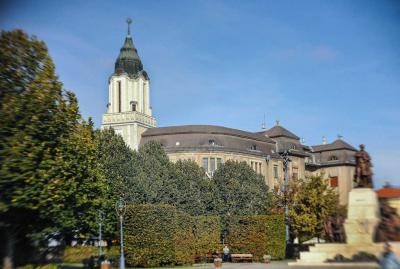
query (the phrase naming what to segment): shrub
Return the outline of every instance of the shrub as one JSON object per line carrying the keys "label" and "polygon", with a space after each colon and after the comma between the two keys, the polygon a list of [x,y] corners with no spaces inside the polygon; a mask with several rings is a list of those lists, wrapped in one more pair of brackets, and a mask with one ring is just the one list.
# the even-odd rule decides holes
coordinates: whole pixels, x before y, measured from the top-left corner
{"label": "shrub", "polygon": [[230,245],[231,253],[251,253],[256,260],[261,260],[264,254],[272,255],[272,259],[283,259],[285,256],[285,230],[284,217],[281,215],[255,215],[253,216],[234,216],[229,218],[226,223],[227,227],[227,241]]}
{"label": "shrub", "polygon": [[220,247],[220,239],[221,229],[220,218],[217,216],[199,216],[194,218],[194,224],[193,231],[195,236],[194,251],[196,256],[203,256],[207,254],[212,252]]}
{"label": "shrub", "polygon": [[285,219],[284,215],[280,215],[276,214],[277,215],[266,215],[265,218],[266,232],[265,230],[266,236],[266,243],[265,250],[266,254],[271,255],[273,259],[284,259],[286,253],[285,230]]}
{"label": "shrub", "polygon": [[[64,249],[63,256],[63,262],[76,262],[80,263],[84,260],[88,259],[92,256],[98,256],[98,247],[92,246],[74,246],[72,247],[67,247]],[[113,246],[109,248],[105,247],[102,248],[103,252],[103,254],[109,258],[112,258],[119,255],[119,247],[117,247]]]}
{"label": "shrub", "polygon": [[194,219],[190,215],[180,212],[176,212],[176,229],[174,241],[175,247],[175,254],[176,264],[180,265],[189,264],[194,264],[195,249],[192,247],[195,241],[195,237],[193,231],[194,223]]}
{"label": "shrub", "polygon": [[126,209],[125,220],[124,246],[126,262],[128,266],[153,267],[161,265],[175,264],[174,244],[176,225],[176,211],[174,207],[167,205],[154,205],[148,204],[146,205],[128,205]]}
{"label": "shrub", "polygon": [[125,217],[125,234],[124,241],[126,262],[128,266],[150,267],[153,266],[193,264],[196,255],[205,255],[218,247],[220,232],[220,224],[219,217],[209,216],[193,217],[185,213],[178,211],[173,207],[168,205],[156,205],[149,204],[145,205],[131,205],[127,206]]}
{"label": "shrub", "polygon": [[85,259],[87,259],[91,257],[92,256],[97,256],[98,254],[98,248],[94,246],[76,246],[72,247],[66,247],[64,251],[63,258],[63,262],[81,262]]}

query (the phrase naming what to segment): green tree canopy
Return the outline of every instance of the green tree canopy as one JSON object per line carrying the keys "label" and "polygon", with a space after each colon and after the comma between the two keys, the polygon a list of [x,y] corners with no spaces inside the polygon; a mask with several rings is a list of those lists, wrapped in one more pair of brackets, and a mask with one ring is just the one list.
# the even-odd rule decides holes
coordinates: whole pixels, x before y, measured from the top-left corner
{"label": "green tree canopy", "polygon": [[[82,120],[74,94],[64,90],[55,73],[55,68],[44,43],[34,37],[30,37],[20,30],[9,32],[2,31],[0,38],[0,203],[0,227],[7,238],[0,243],[5,243],[7,251],[4,267],[9,267],[18,238],[25,242],[57,236],[61,238],[71,237],[74,233],[91,231],[94,223],[94,209],[100,206],[104,186],[95,162],[95,146],[93,142],[93,125]],[[15,254],[22,258],[29,255],[23,255]]]}
{"label": "green tree canopy", "polygon": [[213,179],[217,193],[218,204],[217,209],[218,214],[222,216],[229,215],[256,215],[268,213],[271,203],[271,196],[265,183],[262,175],[256,173],[247,163],[229,160],[223,164],[219,170],[215,172]]}
{"label": "green tree canopy", "polygon": [[171,204],[180,210],[188,213],[192,215],[210,215],[216,213],[216,200],[217,198],[216,187],[212,180],[206,177],[204,170],[191,160],[179,160],[171,166],[172,173],[171,177],[170,184],[175,191],[171,198]]}
{"label": "green tree canopy", "polygon": [[335,214],[339,207],[338,195],[336,191],[328,186],[327,182],[320,176],[312,176],[305,179],[294,181],[291,185],[291,201],[289,204],[289,215],[291,222],[291,232],[293,237],[298,237],[302,240],[306,240],[314,237],[323,238],[324,234],[324,224],[328,216]]}
{"label": "green tree canopy", "polygon": [[122,136],[116,134],[114,130],[110,128],[111,129],[95,130],[96,156],[96,161],[101,173],[105,180],[106,184],[105,193],[101,210],[103,213],[104,218],[103,225],[103,238],[108,239],[113,239],[117,237],[117,220],[115,208],[115,205],[119,197],[129,198],[126,202],[133,203],[141,202],[138,197],[144,196],[138,194],[139,191],[133,180],[136,170],[134,165],[137,160],[137,154],[127,146],[127,145],[123,140]]}

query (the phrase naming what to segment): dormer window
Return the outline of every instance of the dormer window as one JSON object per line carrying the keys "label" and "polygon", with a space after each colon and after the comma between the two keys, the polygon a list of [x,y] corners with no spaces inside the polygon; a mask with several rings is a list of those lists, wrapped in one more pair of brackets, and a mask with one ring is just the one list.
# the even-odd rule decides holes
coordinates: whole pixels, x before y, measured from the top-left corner
{"label": "dormer window", "polygon": [[209,145],[215,146],[216,142],[215,144],[215,140],[211,139],[209,141]]}
{"label": "dormer window", "polygon": [[257,146],[254,144],[249,148],[252,150],[257,150]]}
{"label": "dormer window", "polygon": [[290,149],[295,150],[296,149],[296,145],[292,144],[290,145]]}
{"label": "dormer window", "polygon": [[329,161],[337,161],[338,159],[338,157],[334,155],[332,155],[329,157]]}

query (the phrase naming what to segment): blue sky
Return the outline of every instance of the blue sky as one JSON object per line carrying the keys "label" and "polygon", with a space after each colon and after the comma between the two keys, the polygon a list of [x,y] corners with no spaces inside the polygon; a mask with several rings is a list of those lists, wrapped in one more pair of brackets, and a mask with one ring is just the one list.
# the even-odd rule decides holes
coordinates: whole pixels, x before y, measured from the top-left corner
{"label": "blue sky", "polygon": [[7,30],[21,28],[45,41],[56,64],[58,74],[65,87],[77,94],[83,115],[94,119],[96,126],[100,126],[101,116],[106,110],[108,77],[112,74],[115,60],[126,34],[126,18],[131,16],[134,42],[144,65],[150,76],[153,112],[160,126],[191,124],[214,124],[251,131],[259,131],[265,112],[267,127],[273,127],[275,120],[304,139],[308,145],[320,144],[324,135],[331,143],[339,134],[356,147],[363,142],[373,158],[375,178],[378,186],[387,180],[400,185],[400,54],[400,1],[348,1],[218,1],[33,1],[17,1],[0,2],[0,28]]}

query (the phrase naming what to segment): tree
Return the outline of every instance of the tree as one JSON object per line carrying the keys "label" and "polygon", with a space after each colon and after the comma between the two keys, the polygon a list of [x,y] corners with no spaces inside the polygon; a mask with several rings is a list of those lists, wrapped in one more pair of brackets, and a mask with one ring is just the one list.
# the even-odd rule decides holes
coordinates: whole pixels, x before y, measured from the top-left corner
{"label": "tree", "polygon": [[339,207],[338,196],[334,189],[330,188],[325,180],[320,176],[312,176],[302,180],[294,181],[291,185],[292,200],[289,204],[289,215],[291,222],[291,232],[293,237],[299,237],[300,240],[307,239],[314,237],[321,238],[324,236],[324,223],[328,217],[335,214]]}
{"label": "tree", "polygon": [[216,207],[215,202],[217,198],[215,185],[211,180],[207,178],[203,169],[197,165],[197,163],[191,160],[179,160],[171,166],[171,176],[170,185],[172,185],[174,191],[170,197],[169,202],[178,209],[195,216],[200,215],[208,215],[216,213]]}
{"label": "tree", "polygon": [[144,196],[136,193],[140,191],[134,183],[134,178],[136,170],[134,165],[137,160],[137,153],[130,149],[124,141],[122,136],[116,134],[114,130],[111,127],[110,129],[96,130],[95,134],[96,152],[96,160],[101,173],[104,178],[106,183],[106,187],[102,210],[104,214],[104,230],[103,228],[104,238],[113,239],[116,237],[118,231],[117,229],[117,220],[115,210],[115,205],[120,196],[129,200],[126,202],[135,203],[141,202],[140,197]]}
{"label": "tree", "polygon": [[139,149],[137,157],[134,162],[133,167],[135,170],[135,176],[132,183],[135,185],[137,190],[133,195],[141,195],[136,198],[131,198],[131,200],[135,200],[142,203],[150,203],[154,204],[159,203],[163,203],[170,204],[170,195],[175,191],[173,185],[170,184],[172,164],[160,143],[155,141],[149,141]]}
{"label": "tree", "polygon": [[13,256],[19,256],[19,262],[25,262],[22,258],[28,256],[29,252],[14,253],[14,249],[25,250],[17,244],[32,243],[38,243],[51,237],[67,239],[80,232],[88,232],[93,228],[95,208],[100,207],[104,184],[95,162],[95,146],[93,142],[93,127],[91,122],[87,123],[80,116],[76,98],[72,92],[64,91],[55,73],[55,68],[44,43],[33,37],[29,37],[20,30],[9,32],[1,31],[0,42],[0,207],[0,228],[6,238],[0,243],[5,244],[6,253],[3,268],[12,268]]}
{"label": "tree", "polygon": [[265,183],[262,175],[256,173],[247,163],[229,160],[222,165],[220,169],[215,172],[213,179],[217,192],[218,202],[217,208],[217,213],[222,216],[231,215],[256,215],[268,213],[271,205],[271,196]]}

